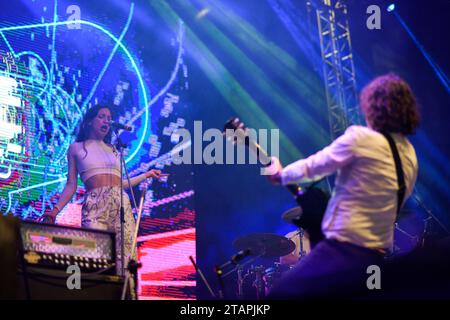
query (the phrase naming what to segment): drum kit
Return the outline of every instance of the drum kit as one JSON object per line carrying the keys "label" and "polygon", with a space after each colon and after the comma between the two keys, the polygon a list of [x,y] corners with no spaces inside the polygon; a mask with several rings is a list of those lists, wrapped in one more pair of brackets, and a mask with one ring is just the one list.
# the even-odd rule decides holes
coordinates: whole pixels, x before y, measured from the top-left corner
{"label": "drum kit", "polygon": [[[294,235],[289,238],[275,234],[267,233],[254,233],[237,238],[233,243],[233,247],[245,255],[237,254],[231,260],[235,266],[232,270],[227,273],[221,273],[221,278],[223,279],[232,274],[236,273],[236,295],[237,299],[254,300],[264,299],[283,274],[291,269],[294,265],[288,265],[278,262],[280,258],[290,254],[296,249],[296,245],[292,239],[295,235],[299,237],[299,257],[301,258],[306,254],[303,243],[305,232],[297,223],[302,212],[300,207],[295,207],[285,212],[282,216],[283,221],[298,227],[298,231]],[[256,261],[261,258],[267,258],[263,260],[268,260],[273,259],[269,265],[265,264],[255,265],[251,263]],[[249,261],[238,264],[238,260],[250,255]],[[239,258],[236,262],[237,255]]]}
{"label": "drum kit", "polygon": [[[220,272],[219,278],[222,282],[222,293],[224,288],[223,278],[233,275],[237,276],[229,282],[236,281],[235,297],[238,299],[253,300],[265,299],[270,291],[281,277],[293,267],[298,260],[303,258],[309,251],[312,243],[310,234],[301,227],[302,208],[295,207],[286,211],[282,216],[283,221],[297,227],[296,231],[284,236],[268,233],[254,233],[237,238],[233,243],[234,248],[241,251],[219,268]],[[430,218],[422,220],[414,210],[410,211],[405,209],[395,225],[394,240],[394,250],[384,258],[388,260],[406,254],[422,244],[431,229],[427,224]],[[224,268],[231,265],[235,266],[227,273],[222,272]],[[247,257],[251,257],[248,261],[240,262]],[[295,249],[296,253],[292,254]]]}

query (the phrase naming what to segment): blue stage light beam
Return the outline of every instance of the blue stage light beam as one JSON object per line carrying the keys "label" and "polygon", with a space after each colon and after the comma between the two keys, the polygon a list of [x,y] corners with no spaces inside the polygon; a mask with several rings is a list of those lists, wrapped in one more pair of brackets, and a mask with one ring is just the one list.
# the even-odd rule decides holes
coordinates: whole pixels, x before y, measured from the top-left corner
{"label": "blue stage light beam", "polygon": [[450,83],[449,79],[445,73],[438,64],[437,64],[419,41],[412,31],[405,22],[397,11],[393,11],[395,16],[413,41],[432,68],[435,73],[440,81],[443,85],[449,95],[450,93]]}

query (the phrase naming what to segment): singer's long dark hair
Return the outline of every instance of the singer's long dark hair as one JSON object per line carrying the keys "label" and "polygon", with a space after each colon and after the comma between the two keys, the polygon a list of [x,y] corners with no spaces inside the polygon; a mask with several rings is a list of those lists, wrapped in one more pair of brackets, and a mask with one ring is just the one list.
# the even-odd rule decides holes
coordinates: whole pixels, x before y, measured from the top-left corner
{"label": "singer's long dark hair", "polygon": [[[86,153],[84,159],[87,155],[87,150],[85,147],[85,142],[89,137],[90,132],[91,128],[91,122],[98,114],[101,109],[108,109],[110,112],[113,119],[114,115],[110,107],[103,105],[96,104],[88,110],[84,116],[82,121],[78,129],[78,133],[76,138],[76,142],[83,142],[83,149]],[[110,129],[104,138],[103,141],[114,149],[115,148],[111,145],[112,135],[112,130]]]}

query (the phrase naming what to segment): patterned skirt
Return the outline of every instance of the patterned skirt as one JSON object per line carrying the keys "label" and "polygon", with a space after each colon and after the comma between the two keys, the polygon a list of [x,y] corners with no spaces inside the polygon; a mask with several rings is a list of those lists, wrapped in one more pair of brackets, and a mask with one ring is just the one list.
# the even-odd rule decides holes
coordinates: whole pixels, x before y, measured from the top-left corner
{"label": "patterned skirt", "polygon": [[[122,264],[121,241],[120,204],[120,195],[121,189],[117,186],[112,187],[108,186],[93,189],[88,192],[86,192],[82,208],[82,227],[93,229],[99,229],[116,233],[116,266],[117,274],[122,275],[121,268]],[[123,196],[125,217],[124,234],[125,267],[127,267],[131,252],[135,222],[131,209],[130,201],[128,195],[124,192]]]}

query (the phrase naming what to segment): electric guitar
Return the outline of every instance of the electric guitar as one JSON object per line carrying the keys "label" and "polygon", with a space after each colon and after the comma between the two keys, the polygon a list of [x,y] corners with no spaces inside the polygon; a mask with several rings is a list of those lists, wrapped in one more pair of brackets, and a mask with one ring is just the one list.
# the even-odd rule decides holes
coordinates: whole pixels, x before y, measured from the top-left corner
{"label": "electric guitar", "polygon": [[[294,224],[298,227],[307,230],[312,246],[324,238],[321,228],[321,224],[324,216],[330,195],[329,193],[315,186],[317,182],[313,182],[310,186],[303,188],[296,184],[290,184],[285,187],[291,192],[301,209],[301,213],[298,219],[295,219]],[[270,165],[271,163],[271,159],[267,152],[253,139],[251,139],[248,133],[248,130],[242,121],[238,118],[232,118],[224,124],[224,136],[230,138],[226,133],[227,129],[233,129],[233,143],[240,143],[244,144],[257,155],[258,160],[262,163]]]}

